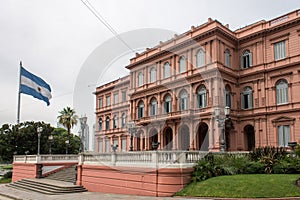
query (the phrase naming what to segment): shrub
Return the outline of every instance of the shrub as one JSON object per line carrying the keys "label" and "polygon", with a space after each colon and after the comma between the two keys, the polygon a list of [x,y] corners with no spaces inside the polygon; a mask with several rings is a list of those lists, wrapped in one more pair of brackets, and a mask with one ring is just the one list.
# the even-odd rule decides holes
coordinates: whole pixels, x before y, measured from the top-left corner
{"label": "shrub", "polygon": [[3,177],[3,178],[7,179],[8,178],[12,178],[12,171],[8,171],[10,172],[6,172]]}

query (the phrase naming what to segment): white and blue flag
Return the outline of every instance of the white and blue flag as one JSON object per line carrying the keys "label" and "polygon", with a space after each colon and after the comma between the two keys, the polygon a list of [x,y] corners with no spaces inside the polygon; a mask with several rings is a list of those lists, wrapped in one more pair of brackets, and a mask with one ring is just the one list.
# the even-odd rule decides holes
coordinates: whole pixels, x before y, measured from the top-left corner
{"label": "white and blue flag", "polygon": [[51,89],[50,87],[44,80],[37,76],[31,73],[22,67],[21,66],[20,77],[20,93],[21,93],[33,96],[35,98],[45,101],[47,104],[48,107],[50,104],[49,100],[52,98],[51,93]]}

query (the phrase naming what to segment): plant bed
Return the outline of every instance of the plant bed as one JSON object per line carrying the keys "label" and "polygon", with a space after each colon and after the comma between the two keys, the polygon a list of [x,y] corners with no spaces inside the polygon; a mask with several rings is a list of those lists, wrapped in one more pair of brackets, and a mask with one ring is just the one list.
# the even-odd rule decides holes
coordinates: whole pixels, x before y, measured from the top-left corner
{"label": "plant bed", "polygon": [[222,176],[211,178],[207,180],[200,182],[194,182],[190,184],[182,190],[175,195],[182,196],[212,197],[237,198],[262,198],[295,197],[300,197],[300,188],[296,186],[296,181],[300,176],[299,174],[249,174],[245,175],[238,175]]}

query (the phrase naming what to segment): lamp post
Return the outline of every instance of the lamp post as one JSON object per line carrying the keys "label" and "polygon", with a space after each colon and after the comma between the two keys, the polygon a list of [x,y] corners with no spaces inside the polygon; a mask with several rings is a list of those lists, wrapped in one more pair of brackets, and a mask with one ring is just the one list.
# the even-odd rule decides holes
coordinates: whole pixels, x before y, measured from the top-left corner
{"label": "lamp post", "polygon": [[66,147],[66,154],[68,154],[68,150],[69,140],[67,140],[65,141]]}
{"label": "lamp post", "polygon": [[51,134],[48,138],[50,144],[49,153],[51,156],[52,152],[52,145],[53,137]]}
{"label": "lamp post", "polygon": [[133,151],[133,136],[135,135],[136,131],[136,127],[134,122],[128,122],[128,131],[130,135],[130,145],[129,149],[130,147],[129,151]]}
{"label": "lamp post", "polygon": [[80,142],[80,152],[83,152],[84,150],[83,142],[84,140],[84,133],[86,125],[87,119],[87,117],[85,116],[80,118],[79,118],[81,126]]}
{"label": "lamp post", "polygon": [[41,134],[43,130],[43,128],[42,127],[38,127],[37,129],[38,137],[38,146],[37,155],[40,155],[40,142]]}
{"label": "lamp post", "polygon": [[221,129],[221,133],[220,150],[221,152],[225,152],[226,148],[226,133],[230,130],[231,126],[230,111],[230,107],[228,106],[227,105],[224,109],[225,118],[222,118],[220,115],[220,108],[215,108],[215,113],[216,119],[218,123],[218,127],[222,128]]}

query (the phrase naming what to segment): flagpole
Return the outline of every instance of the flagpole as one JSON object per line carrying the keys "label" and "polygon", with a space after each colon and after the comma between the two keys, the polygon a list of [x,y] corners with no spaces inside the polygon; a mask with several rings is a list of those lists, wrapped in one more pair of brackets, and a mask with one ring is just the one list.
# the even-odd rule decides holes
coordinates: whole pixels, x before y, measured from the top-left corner
{"label": "flagpole", "polygon": [[17,116],[17,124],[19,124],[20,120],[20,108],[21,94],[20,88],[21,86],[20,87],[21,83],[21,73],[22,61],[20,61],[19,77],[19,86],[18,97],[18,101]]}

